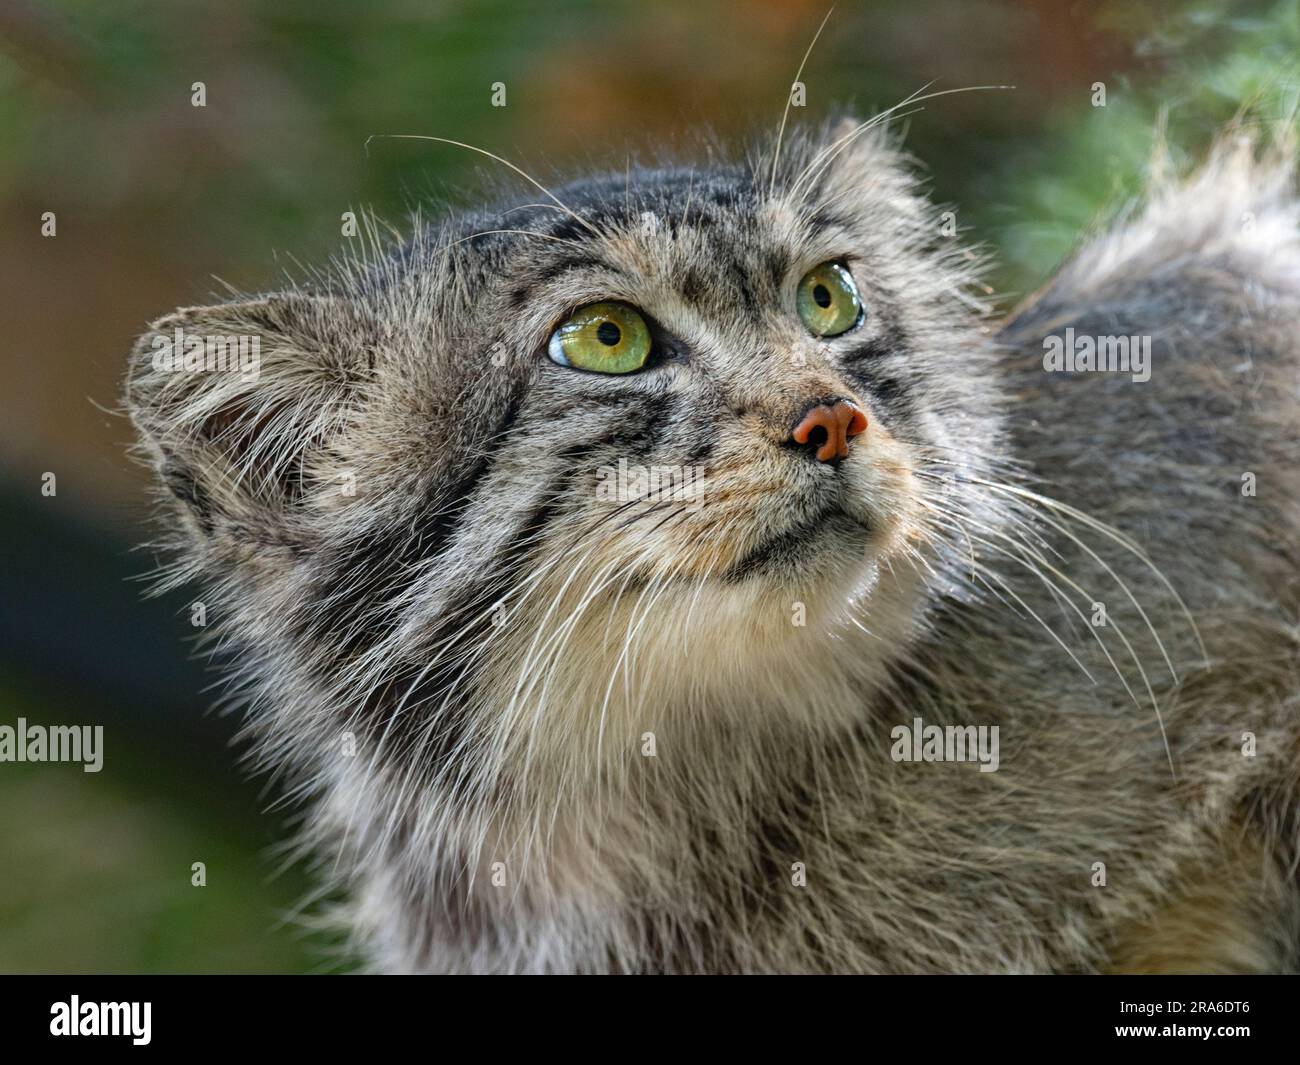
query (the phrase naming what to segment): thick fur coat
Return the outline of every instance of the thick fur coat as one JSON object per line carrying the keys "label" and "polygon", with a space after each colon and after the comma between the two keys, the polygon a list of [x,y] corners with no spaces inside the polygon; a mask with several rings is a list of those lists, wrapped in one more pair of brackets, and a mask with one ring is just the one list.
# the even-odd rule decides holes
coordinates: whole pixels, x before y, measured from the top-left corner
{"label": "thick fur coat", "polygon": [[[982,302],[979,257],[949,236],[881,123],[833,126],[736,165],[648,169],[578,182],[469,217],[432,224],[284,290],[176,312],[152,325],[134,351],[126,399],[166,503],[171,581],[199,581],[260,758],[304,805],[301,835],[359,948],[377,969],[500,972],[1278,971],[1298,966],[1296,770],[1300,762],[1300,236],[1292,151],[1225,137],[1198,173],[1166,181],[1080,250],[1020,311],[997,323]],[[615,298],[653,320],[660,359],[635,375],[584,374],[546,359],[547,337],[575,306]],[[850,270],[866,309],[860,326],[832,339],[810,336],[795,312],[795,286],[811,268],[833,259]],[[807,403],[839,397],[861,406],[870,423],[841,464],[811,462],[788,443]],[[1045,350],[1069,327],[1076,336],[1148,338],[1150,375],[1045,369]],[[898,759],[896,728],[924,724],[999,729],[999,765]],[[195,336],[257,336],[258,375],[159,368],[155,352],[178,328]],[[620,463],[706,469],[702,500],[604,499],[599,480]]]}

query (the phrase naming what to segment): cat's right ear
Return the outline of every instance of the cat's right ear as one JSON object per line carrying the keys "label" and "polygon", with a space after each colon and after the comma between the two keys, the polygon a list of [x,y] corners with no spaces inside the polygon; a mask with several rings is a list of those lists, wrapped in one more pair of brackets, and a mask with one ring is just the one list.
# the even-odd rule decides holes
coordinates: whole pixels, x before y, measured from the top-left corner
{"label": "cat's right ear", "polygon": [[850,114],[841,114],[824,125],[821,137],[820,161],[815,170],[828,196],[859,190],[889,174],[903,171],[903,158],[898,146],[897,137],[887,122]]}
{"label": "cat's right ear", "polygon": [[366,359],[345,305],[331,296],[290,292],[212,306],[181,309],[154,322],[132,348],[125,401],[148,458],[163,485],[178,504],[193,535],[207,539],[229,534],[260,543],[293,544],[304,530],[303,509],[325,480],[332,479],[331,446],[356,404],[358,387],[366,378]]}

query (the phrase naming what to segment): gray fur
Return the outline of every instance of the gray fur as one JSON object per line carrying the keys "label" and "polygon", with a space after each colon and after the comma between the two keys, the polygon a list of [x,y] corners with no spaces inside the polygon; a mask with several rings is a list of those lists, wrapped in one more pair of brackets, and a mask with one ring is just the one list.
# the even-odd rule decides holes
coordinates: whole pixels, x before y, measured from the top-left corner
{"label": "gray fur", "polygon": [[[879,130],[787,137],[769,192],[769,155],[734,166],[637,171],[578,183],[465,219],[430,225],[286,291],[178,312],[155,323],[136,346],[126,394],[146,458],[159,472],[178,558],[168,576],[210,588],[261,764],[284,772],[307,810],[301,841],[348,900],[342,918],[375,968],[402,971],[1096,971],[1110,968],[1272,971],[1296,966],[1297,562],[1300,545],[1300,244],[1291,150],[1223,141],[1199,174],[1168,185],[1083,248],[1024,310],[995,325],[980,302],[978,257],[945,237],[898,150]],[[610,297],[636,304],[663,328],[669,358],[640,374],[604,378],[559,367],[544,357],[547,335],[574,306]],[[1043,372],[1043,337],[1065,329],[1153,337],[1152,378]],[[180,326],[202,333],[258,333],[261,377],[159,372],[149,362],[154,338]],[[915,718],[1000,727],[1001,767],[893,761],[890,730]],[[794,314],[794,286],[813,265],[846,258],[869,309],[862,328],[823,343]],[[705,464],[710,482],[702,507],[597,500],[597,469],[629,464]],[[810,462],[784,443],[810,399],[853,397],[871,422],[839,469]],[[830,506],[818,537],[764,552],[761,546]]]}

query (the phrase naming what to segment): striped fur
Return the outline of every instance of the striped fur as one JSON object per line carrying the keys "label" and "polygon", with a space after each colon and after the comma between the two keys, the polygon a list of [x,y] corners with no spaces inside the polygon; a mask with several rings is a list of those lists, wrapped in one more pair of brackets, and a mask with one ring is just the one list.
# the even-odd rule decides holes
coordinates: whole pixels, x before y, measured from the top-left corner
{"label": "striped fur", "polygon": [[[1090,243],[1009,322],[992,323],[978,293],[979,257],[946,236],[897,148],[879,129],[835,126],[732,166],[668,167],[586,180],[461,219],[417,224],[401,246],[371,250],[284,291],[180,311],[155,323],[134,350],[126,399],[167,502],[172,581],[197,580],[208,590],[260,764],[283,772],[306,812],[301,844],[347,901],[340,915],[375,968],[398,971],[1094,971],[1175,957],[1183,967],[1278,969],[1296,965],[1297,555],[1300,550],[1300,250],[1291,152],[1224,141],[1200,174],[1165,187]],[[611,297],[638,305],[654,323],[661,356],[641,374],[605,378],[556,366],[544,355],[548,334],[577,305]],[[1044,373],[1043,338],[1070,325],[1082,333],[1147,333],[1155,346],[1151,380]],[[862,327],[826,342],[807,335],[794,311],[794,288],[807,269],[833,258],[848,263],[868,308]],[[890,729],[913,721],[1000,727],[1001,767],[893,761]],[[155,371],[152,343],[176,329],[261,337],[260,377]],[[838,395],[862,404],[871,426],[838,469],[810,462],[785,444],[808,402]],[[703,505],[599,499],[598,470],[619,464],[705,466]],[[1251,921],[1187,917],[1198,899],[1227,899]],[[1257,474],[1257,495],[1240,495],[1244,471]]]}

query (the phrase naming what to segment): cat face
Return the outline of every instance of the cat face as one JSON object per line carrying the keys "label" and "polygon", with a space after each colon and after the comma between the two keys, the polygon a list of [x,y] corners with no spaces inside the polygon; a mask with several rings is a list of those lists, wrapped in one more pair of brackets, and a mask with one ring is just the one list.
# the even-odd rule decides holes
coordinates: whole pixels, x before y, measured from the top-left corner
{"label": "cat face", "polygon": [[[878,134],[853,139],[843,125],[746,166],[636,171],[582,182],[440,228],[421,226],[404,246],[339,270],[320,286],[172,315],[139,343],[128,398],[163,482],[181,504],[191,558],[206,572],[252,595],[321,671],[361,676],[405,661],[412,686],[445,708],[489,674],[514,703],[541,684],[579,694],[580,673],[608,677],[633,666],[676,675],[686,645],[708,639],[721,676],[849,626],[900,633],[933,558],[926,517],[997,434],[998,400],[970,298],[971,257],[946,239],[894,152]],[[253,334],[260,343],[258,375],[160,368],[151,354],[178,330],[205,337]]]}

